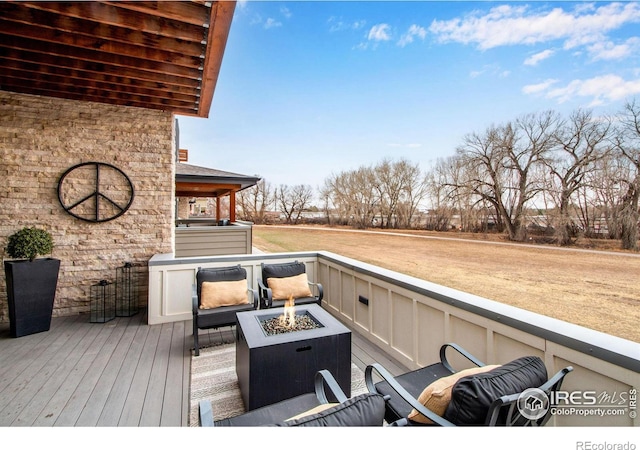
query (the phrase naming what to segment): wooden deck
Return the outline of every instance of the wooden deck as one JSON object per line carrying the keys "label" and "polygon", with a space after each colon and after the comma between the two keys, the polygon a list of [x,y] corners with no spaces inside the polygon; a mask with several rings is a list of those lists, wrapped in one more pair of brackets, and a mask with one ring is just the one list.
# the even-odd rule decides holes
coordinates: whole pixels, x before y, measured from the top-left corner
{"label": "wooden deck", "polygon": [[[145,312],[128,318],[120,317],[104,324],[90,323],[88,315],[53,318],[51,328],[48,332],[15,338],[9,337],[9,324],[0,324],[0,426],[92,427],[98,426],[145,427],[188,427],[190,364],[192,341],[191,320],[159,325],[147,325]],[[361,368],[374,361],[380,362],[394,374],[407,370],[353,332],[352,339],[352,361]],[[203,347],[222,339],[233,339],[233,329],[227,328],[200,333],[200,342]]]}

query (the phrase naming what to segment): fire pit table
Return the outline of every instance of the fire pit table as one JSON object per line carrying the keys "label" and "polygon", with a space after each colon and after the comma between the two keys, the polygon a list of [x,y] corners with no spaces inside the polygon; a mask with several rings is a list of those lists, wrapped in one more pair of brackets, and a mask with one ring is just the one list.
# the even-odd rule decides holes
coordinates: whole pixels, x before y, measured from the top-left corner
{"label": "fire pit table", "polygon": [[351,396],[351,331],[317,304],[295,306],[295,315],[303,318],[305,322],[313,322],[314,328],[292,331],[280,330],[274,335],[266,323],[284,315],[285,308],[274,308],[237,313],[236,366],[238,381],[245,408],[251,410],[302,394],[314,391],[314,375],[318,370],[327,369],[332,373],[347,396]]}

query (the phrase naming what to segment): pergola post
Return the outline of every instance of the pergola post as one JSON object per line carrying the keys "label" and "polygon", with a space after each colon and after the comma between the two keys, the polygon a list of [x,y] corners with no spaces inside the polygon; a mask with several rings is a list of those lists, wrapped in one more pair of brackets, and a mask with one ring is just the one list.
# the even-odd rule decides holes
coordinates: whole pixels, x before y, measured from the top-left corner
{"label": "pergola post", "polygon": [[230,213],[229,211],[230,217],[230,221],[235,223],[236,219],[236,193],[235,191],[231,191],[230,196]]}

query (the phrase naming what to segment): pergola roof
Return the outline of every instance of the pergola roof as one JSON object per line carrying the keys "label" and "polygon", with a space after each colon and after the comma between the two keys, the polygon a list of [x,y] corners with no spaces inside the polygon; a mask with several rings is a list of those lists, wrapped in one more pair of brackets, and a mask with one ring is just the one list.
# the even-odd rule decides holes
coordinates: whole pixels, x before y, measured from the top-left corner
{"label": "pergola roof", "polygon": [[6,91],[171,111],[177,114],[204,117],[208,116],[235,7],[235,1],[104,1],[60,2],[0,1],[0,89]]}
{"label": "pergola roof", "polygon": [[176,189],[176,196],[181,197],[220,197],[254,186],[260,179],[260,177],[250,176],[177,162],[176,167],[175,183]]}

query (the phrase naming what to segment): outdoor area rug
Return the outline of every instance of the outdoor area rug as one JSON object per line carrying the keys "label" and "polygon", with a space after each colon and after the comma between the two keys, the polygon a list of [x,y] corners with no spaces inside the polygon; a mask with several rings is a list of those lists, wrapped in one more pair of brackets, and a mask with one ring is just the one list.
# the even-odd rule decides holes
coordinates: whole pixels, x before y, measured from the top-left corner
{"label": "outdoor area rug", "polygon": [[[199,426],[199,410],[198,406],[200,400],[211,400],[215,420],[236,416],[245,412],[235,370],[235,343],[229,343],[200,349],[200,356],[191,358],[190,405],[189,426]],[[366,392],[366,386],[364,380],[364,373],[352,362],[351,379],[351,395],[354,396]]]}

